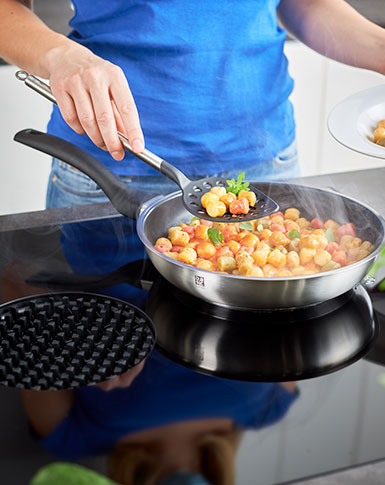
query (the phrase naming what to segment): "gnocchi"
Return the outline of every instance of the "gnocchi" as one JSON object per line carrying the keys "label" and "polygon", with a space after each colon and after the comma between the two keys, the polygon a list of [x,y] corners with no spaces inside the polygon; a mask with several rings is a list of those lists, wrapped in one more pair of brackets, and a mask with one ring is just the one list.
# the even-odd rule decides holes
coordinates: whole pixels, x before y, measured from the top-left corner
{"label": "gnocchi", "polygon": [[[198,268],[216,272],[253,277],[279,277],[302,276],[334,270],[354,263],[366,257],[375,249],[373,244],[356,236],[356,229],[352,222],[341,224],[331,219],[321,221],[318,217],[309,220],[301,215],[299,209],[291,207],[284,212],[277,212],[268,217],[240,223],[216,223],[195,218],[188,225],[184,224],[170,228],[167,237],[158,237],[154,248],[173,259]],[[217,190],[212,195],[216,197],[229,195]]]}
{"label": "gnocchi", "polygon": [[207,192],[202,195],[201,199],[201,203],[209,216],[214,218],[223,216],[227,212],[234,215],[244,214],[248,214],[250,207],[254,207],[256,203],[256,194],[248,189],[249,183],[244,183],[244,171],[239,175],[237,180],[233,179],[227,181],[228,187],[219,186],[213,187]]}

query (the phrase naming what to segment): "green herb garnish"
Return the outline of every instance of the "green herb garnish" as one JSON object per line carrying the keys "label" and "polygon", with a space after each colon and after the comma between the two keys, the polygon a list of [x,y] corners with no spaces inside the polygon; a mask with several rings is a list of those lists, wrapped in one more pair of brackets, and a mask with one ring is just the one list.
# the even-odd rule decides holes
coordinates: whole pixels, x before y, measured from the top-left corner
{"label": "green herb garnish", "polygon": [[218,229],[214,228],[209,228],[207,232],[210,240],[213,244],[218,246],[222,244],[223,240],[223,235]]}
{"label": "green herb garnish", "polygon": [[289,231],[287,234],[290,239],[300,238],[300,232],[298,230],[292,229],[294,230]]}
{"label": "green herb garnish", "polygon": [[333,228],[328,228],[325,233],[326,235],[326,239],[327,237],[328,242],[334,242],[335,238],[334,237],[334,233],[332,229]]}
{"label": "green herb garnish", "polygon": [[237,180],[234,179],[226,180],[228,187],[226,187],[226,192],[231,192],[235,194],[236,196],[242,190],[248,191],[249,182],[243,182],[245,175],[244,171],[238,175],[238,176]]}
{"label": "green herb garnish", "polygon": [[264,228],[265,227],[261,224],[258,224],[257,229],[258,232],[261,232]]}
{"label": "green herb garnish", "polygon": [[239,227],[242,229],[252,231],[253,229],[253,224],[250,222],[242,222]]}
{"label": "green herb garnish", "polygon": [[201,218],[195,216],[191,219],[190,224],[194,222],[195,221],[199,221],[200,219]]}

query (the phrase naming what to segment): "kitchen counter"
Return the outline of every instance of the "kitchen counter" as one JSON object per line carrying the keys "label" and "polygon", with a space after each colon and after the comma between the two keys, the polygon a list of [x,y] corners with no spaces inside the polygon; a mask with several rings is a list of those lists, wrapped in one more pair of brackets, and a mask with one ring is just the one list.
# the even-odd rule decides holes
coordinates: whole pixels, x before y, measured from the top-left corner
{"label": "kitchen counter", "polygon": [[[370,353],[365,358],[341,367],[338,372],[329,372],[318,378],[299,381],[300,395],[286,417],[274,425],[255,430],[247,430],[243,435],[237,456],[237,485],[255,485],[258,474],[258,485],[274,485],[299,482],[308,485],[328,485],[332,483],[352,483],[379,484],[385,481],[383,473],[385,456],[385,428],[383,412],[385,402],[384,371],[382,364],[369,359]],[[0,217],[0,263],[1,301],[5,302],[19,297],[42,293],[53,288],[50,284],[42,285],[30,279],[43,272],[53,275],[73,275],[73,266],[86,264],[76,256],[83,253],[86,240],[77,241],[70,247],[63,245],[63,234],[87,231],[91,228],[101,230],[105,224],[118,232],[122,218],[109,203],[4,216]],[[0,426],[3,438],[0,448],[0,467],[8,485],[25,483],[40,466],[53,460],[52,456],[42,450],[28,435],[24,416],[15,390],[0,386]],[[382,193],[385,168],[304,178],[294,181],[302,184],[334,189],[359,200],[385,216],[385,200]],[[96,261],[90,260],[88,275],[105,274],[109,256],[102,253]],[[104,460],[81,460],[87,466],[104,472]],[[138,293],[134,298],[142,298],[144,294]],[[329,475],[340,470],[339,475]],[[89,291],[85,285],[83,291]]]}

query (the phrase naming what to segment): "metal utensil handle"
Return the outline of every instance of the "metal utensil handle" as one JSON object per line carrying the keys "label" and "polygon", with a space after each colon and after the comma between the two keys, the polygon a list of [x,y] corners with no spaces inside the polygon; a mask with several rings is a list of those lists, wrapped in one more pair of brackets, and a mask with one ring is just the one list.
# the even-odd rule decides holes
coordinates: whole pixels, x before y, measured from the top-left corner
{"label": "metal utensil handle", "polygon": [[[191,181],[181,172],[177,168],[153,153],[146,149],[145,149],[140,153],[135,152],[131,146],[126,136],[120,132],[118,132],[118,136],[125,150],[172,180],[182,188]],[[22,81],[29,87],[53,103],[57,105],[57,101],[48,84],[45,83],[36,77],[24,71],[17,71],[15,75],[17,79]]]}

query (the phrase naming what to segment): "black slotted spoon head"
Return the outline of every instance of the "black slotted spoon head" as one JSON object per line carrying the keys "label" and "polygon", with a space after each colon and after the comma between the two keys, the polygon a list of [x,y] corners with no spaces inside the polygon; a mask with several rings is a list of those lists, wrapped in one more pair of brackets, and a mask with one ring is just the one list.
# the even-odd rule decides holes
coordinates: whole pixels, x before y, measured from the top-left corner
{"label": "black slotted spoon head", "polygon": [[200,201],[203,194],[210,191],[214,187],[227,187],[226,178],[211,177],[194,181],[190,181],[189,184],[182,189],[183,197],[183,202],[187,210],[199,218],[217,222],[239,222],[253,220],[267,216],[279,210],[278,204],[265,194],[250,184],[248,189],[256,194],[256,202],[254,206],[249,208],[248,214],[240,214],[236,215],[226,212],[223,216],[217,217],[210,217]]}
{"label": "black slotted spoon head", "polygon": [[[256,197],[256,202],[254,206],[250,208],[248,213],[236,215],[226,212],[223,216],[217,217],[210,217],[200,201],[203,194],[210,191],[212,187],[222,186],[226,188],[226,179],[215,177],[204,178],[194,181],[190,180],[179,170],[173,165],[146,149],[139,153],[135,152],[132,148],[126,136],[118,131],[119,138],[125,150],[169,178],[177,184],[182,191],[182,197],[183,203],[186,208],[193,216],[215,222],[239,222],[252,220],[267,216],[279,210],[279,205],[264,193],[250,184],[249,190],[255,193]],[[56,99],[51,91],[49,86],[34,76],[29,74],[24,71],[17,71],[16,77],[44,97],[55,104],[57,104]],[[18,141],[23,142],[22,140],[14,138]],[[108,193],[105,194],[112,200]],[[120,212],[122,212],[119,208],[115,206]],[[77,166],[80,170],[84,170]]]}
{"label": "black slotted spoon head", "polygon": [[125,149],[129,152],[178,184],[182,191],[183,204],[190,213],[198,218],[216,222],[240,222],[252,220],[267,216],[279,210],[278,204],[265,194],[252,185],[248,185],[250,190],[256,194],[256,204],[252,207],[250,206],[248,213],[235,215],[227,212],[222,216],[218,217],[210,217],[201,203],[201,197],[213,187],[226,187],[227,183],[225,178],[217,177],[209,177],[196,180],[191,180],[184,175],[180,170],[168,162],[146,149],[141,153],[134,152],[127,139],[122,133],[118,133],[120,139]]}

